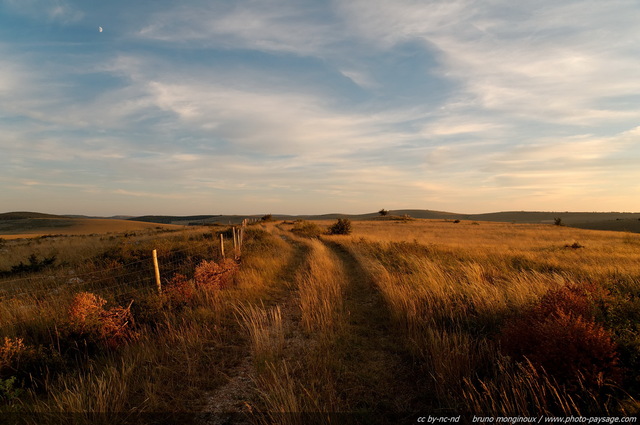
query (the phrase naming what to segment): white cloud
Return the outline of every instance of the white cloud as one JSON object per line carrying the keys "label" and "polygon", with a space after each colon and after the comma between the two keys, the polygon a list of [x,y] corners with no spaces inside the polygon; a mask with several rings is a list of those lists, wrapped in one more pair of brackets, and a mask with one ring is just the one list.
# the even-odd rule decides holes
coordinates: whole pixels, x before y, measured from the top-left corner
{"label": "white cloud", "polygon": [[611,111],[598,104],[601,98],[640,92],[640,82],[636,77],[640,59],[633,47],[640,34],[637,24],[640,13],[634,2],[623,0],[604,3],[593,1],[551,2],[513,5],[509,2],[436,1],[420,2],[382,0],[341,3],[352,25],[364,37],[382,48],[389,49],[406,40],[421,40],[440,51],[441,75],[460,81],[464,91],[475,97],[477,106],[488,110],[550,122],[583,125],[637,119],[640,115],[640,108],[636,107],[625,111]]}
{"label": "white cloud", "polygon": [[501,129],[504,125],[488,122],[473,122],[474,117],[467,117],[468,120],[455,117],[449,117],[438,120],[434,123],[426,125],[421,132],[427,137],[432,136],[448,136],[470,134],[477,134],[489,132],[495,130]]}
{"label": "white cloud", "polygon": [[[132,6],[130,22],[143,22],[144,28],[116,42],[107,37],[83,50],[80,43],[65,51],[64,42],[51,42],[60,56],[0,45],[0,113],[6,117],[0,142],[2,170],[36,190],[44,181],[64,188],[81,178],[107,195],[136,202],[155,198],[157,206],[179,194],[198,203],[213,202],[211,194],[241,207],[256,202],[304,203],[309,209],[335,205],[361,206],[388,200],[404,206],[466,210],[464,202],[504,209],[531,196],[540,202],[559,202],[601,192],[606,184],[616,188],[610,199],[637,198],[637,188],[618,186],[616,172],[636,182],[640,82],[636,76],[640,58],[636,53],[640,13],[630,0],[519,3],[496,1],[335,0],[329,3],[272,0],[239,2],[189,2],[143,15]],[[70,3],[59,1],[32,16],[66,23],[80,17]],[[39,1],[5,3],[30,15]],[[102,20],[91,19],[93,31]]]}
{"label": "white cloud", "polygon": [[5,0],[2,2],[15,13],[19,13],[36,19],[41,18],[59,22],[66,24],[79,21],[84,17],[84,13],[70,5],[68,1],[62,0]]}
{"label": "white cloud", "polygon": [[171,43],[197,43],[208,46],[219,46],[294,53],[304,55],[312,55],[332,44],[339,42],[340,29],[338,24],[329,20],[322,20],[315,16],[322,8],[314,2],[304,2],[289,0],[271,0],[259,2],[243,0],[231,4],[204,2],[194,7],[193,3],[183,5],[153,14],[149,20],[151,22],[139,31],[139,37]]}
{"label": "white cloud", "polygon": [[181,199],[185,199],[187,196],[183,194],[170,194],[153,192],[149,192],[133,191],[121,189],[117,189],[112,192],[117,195],[122,195],[134,197],[145,198],[170,199],[175,199],[173,200]]}

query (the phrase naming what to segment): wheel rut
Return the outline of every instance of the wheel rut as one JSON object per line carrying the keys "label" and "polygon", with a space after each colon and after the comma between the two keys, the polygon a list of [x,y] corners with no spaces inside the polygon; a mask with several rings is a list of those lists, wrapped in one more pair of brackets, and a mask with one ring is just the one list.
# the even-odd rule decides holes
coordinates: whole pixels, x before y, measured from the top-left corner
{"label": "wheel rut", "polygon": [[344,295],[344,303],[348,326],[344,341],[340,346],[344,372],[339,386],[348,405],[354,410],[389,415],[398,420],[415,418],[416,412],[426,412],[429,406],[425,391],[424,380],[404,346],[401,335],[395,331],[386,303],[366,272],[357,260],[341,244],[331,241],[325,241],[326,246],[334,253],[344,271],[347,280]]}
{"label": "wheel rut", "polygon": [[[245,344],[239,349],[248,354],[229,370],[224,371],[228,381],[210,393],[206,398],[206,403],[200,417],[200,422],[207,425],[230,424],[252,424],[256,422],[253,413],[260,408],[260,399],[259,392],[256,386],[256,373],[254,360],[249,343],[245,338]],[[291,323],[297,320],[294,316],[299,316],[296,310],[295,292],[292,288],[298,272],[305,262],[308,255],[308,247],[289,239],[280,231],[276,229],[272,235],[285,241],[292,249],[286,263],[275,277],[270,288],[266,290],[265,297],[270,301],[262,305],[267,308],[276,306],[280,307],[285,325],[288,329],[292,327]]]}

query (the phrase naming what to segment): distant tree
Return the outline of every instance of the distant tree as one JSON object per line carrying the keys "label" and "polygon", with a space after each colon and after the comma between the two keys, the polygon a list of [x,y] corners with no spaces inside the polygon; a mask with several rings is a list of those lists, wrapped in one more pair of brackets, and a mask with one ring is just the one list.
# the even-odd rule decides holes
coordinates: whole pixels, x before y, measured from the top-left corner
{"label": "distant tree", "polygon": [[555,219],[554,217],[554,225],[561,226],[562,226],[562,219],[560,217],[556,217]]}
{"label": "distant tree", "polygon": [[386,210],[384,208],[377,212],[381,215],[379,216],[387,216],[389,212],[390,211]]}
{"label": "distant tree", "polygon": [[337,222],[328,228],[328,233],[331,235],[347,235],[352,232],[352,228],[351,221],[345,218],[346,219],[338,219]]}
{"label": "distant tree", "polygon": [[272,214],[267,214],[265,215],[260,219],[265,222],[273,220],[272,219]]}

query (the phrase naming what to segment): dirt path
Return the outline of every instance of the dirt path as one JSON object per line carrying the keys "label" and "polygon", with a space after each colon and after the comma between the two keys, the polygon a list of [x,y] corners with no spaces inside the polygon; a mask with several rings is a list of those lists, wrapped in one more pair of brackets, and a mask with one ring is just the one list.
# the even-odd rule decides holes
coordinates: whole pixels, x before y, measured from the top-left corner
{"label": "dirt path", "polygon": [[[312,388],[319,394],[335,401],[331,404],[344,414],[355,412],[369,418],[368,423],[413,423],[418,414],[433,410],[425,391],[427,377],[422,377],[405,349],[400,335],[396,334],[382,296],[356,259],[337,242],[324,241],[337,268],[343,271],[343,328],[336,334],[331,346],[331,353],[315,350],[320,346],[318,336],[302,330],[297,282],[297,276],[310,256],[309,246],[281,229],[273,229],[273,236],[282,239],[292,247],[290,256],[278,276],[269,294],[270,303],[264,307],[278,306],[282,313],[282,321],[286,336],[282,360],[290,366],[293,385],[300,389],[299,395]],[[207,424],[249,424],[257,419],[250,414],[264,409],[256,383],[256,366],[247,341],[247,356],[234,368],[226,372],[229,381],[209,395],[209,402],[204,412]],[[306,373],[306,368],[327,368],[322,382],[312,381],[319,376]],[[332,357],[328,362],[317,357],[325,355]],[[327,406],[317,405],[319,409],[328,414]],[[337,416],[335,420],[340,421],[346,417]]]}
{"label": "dirt path", "polygon": [[348,281],[345,292],[345,312],[348,317],[348,326],[344,343],[340,345],[344,372],[339,386],[348,405],[354,411],[365,411],[377,415],[386,415],[406,423],[411,423],[418,413],[432,410],[425,389],[425,378],[421,376],[408,353],[403,347],[400,335],[395,332],[386,306],[382,297],[356,259],[338,243],[327,241],[326,245],[333,251],[341,263]]}
{"label": "dirt path", "polygon": [[[260,398],[256,383],[255,363],[248,340],[244,338],[245,345],[242,349],[247,354],[238,365],[225,372],[228,381],[206,397],[206,405],[202,411],[201,422],[208,425],[229,424],[252,424],[256,421],[252,416],[255,410],[260,408]],[[296,308],[296,302],[292,288],[296,275],[305,262],[308,255],[308,247],[290,240],[279,229],[271,229],[272,236],[281,238],[293,248],[285,266],[281,270],[270,284],[265,297],[271,301],[264,303],[265,307],[279,306],[282,312],[284,325],[289,334],[297,315]]]}

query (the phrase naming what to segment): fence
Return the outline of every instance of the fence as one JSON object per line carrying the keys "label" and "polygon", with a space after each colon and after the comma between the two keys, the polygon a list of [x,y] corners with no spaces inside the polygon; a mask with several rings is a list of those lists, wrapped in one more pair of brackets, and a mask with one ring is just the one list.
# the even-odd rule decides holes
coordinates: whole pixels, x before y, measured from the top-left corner
{"label": "fence", "polygon": [[[63,268],[35,275],[13,279],[0,279],[0,326],[14,324],[33,319],[29,316],[40,310],[78,292],[90,292],[119,301],[137,295],[148,294],[155,291],[162,292],[162,282],[170,279],[177,274],[190,275],[201,261],[225,257],[225,237],[221,232],[219,243],[214,236],[210,243],[195,245],[185,241],[186,247],[179,249],[171,249],[166,252],[156,249],[135,253],[138,258],[125,263],[115,263],[110,266],[82,273]],[[232,248],[232,254],[237,261],[241,255],[247,221],[240,228],[232,227],[230,240],[226,243]]]}

